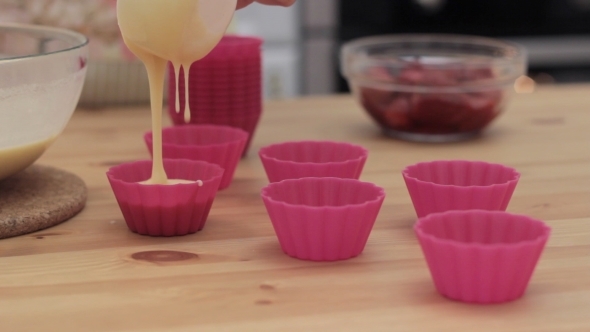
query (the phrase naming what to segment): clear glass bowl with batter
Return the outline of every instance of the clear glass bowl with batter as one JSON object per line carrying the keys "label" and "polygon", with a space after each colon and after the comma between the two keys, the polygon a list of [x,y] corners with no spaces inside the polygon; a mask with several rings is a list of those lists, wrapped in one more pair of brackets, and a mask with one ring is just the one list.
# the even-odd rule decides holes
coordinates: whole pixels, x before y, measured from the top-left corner
{"label": "clear glass bowl with batter", "polygon": [[14,25],[0,25],[0,181],[26,168],[37,160],[65,128],[77,105],[84,82],[86,71],[88,39],[81,34],[62,29],[40,26]]}

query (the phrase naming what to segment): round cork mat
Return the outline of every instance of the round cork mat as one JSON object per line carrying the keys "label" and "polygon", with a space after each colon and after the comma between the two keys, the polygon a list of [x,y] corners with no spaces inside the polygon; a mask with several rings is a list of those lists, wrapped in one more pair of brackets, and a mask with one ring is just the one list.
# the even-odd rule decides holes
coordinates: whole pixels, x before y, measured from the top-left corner
{"label": "round cork mat", "polygon": [[65,171],[45,166],[34,165],[0,182],[0,239],[26,234],[57,225],[71,218],[84,208],[87,197],[87,188],[82,179],[75,175]]}

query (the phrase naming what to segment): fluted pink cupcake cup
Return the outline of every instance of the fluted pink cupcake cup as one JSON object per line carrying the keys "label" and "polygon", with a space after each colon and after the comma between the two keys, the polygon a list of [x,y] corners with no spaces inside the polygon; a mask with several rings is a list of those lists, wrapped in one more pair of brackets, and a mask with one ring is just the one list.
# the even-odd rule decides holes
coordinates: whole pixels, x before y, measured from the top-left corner
{"label": "fluted pink cupcake cup", "polygon": [[[169,97],[168,101],[169,115],[175,125],[185,125],[184,113],[177,111],[184,110],[188,99],[191,111],[191,124],[222,124],[240,128],[249,132],[249,138],[243,153],[246,154],[256,130],[263,111],[262,62],[262,54],[261,47],[263,42],[259,37],[233,36],[228,35],[223,37],[213,50],[201,60],[194,62],[188,70],[189,80],[188,97],[185,93],[185,70],[181,71],[177,79],[174,70],[170,70]],[[177,85],[178,81],[178,108],[177,105]]]}
{"label": "fluted pink cupcake cup", "polygon": [[343,260],[358,256],[364,249],[385,197],[385,191],[376,185],[352,179],[328,178],[305,178],[285,180],[281,182],[272,183],[263,189],[261,195],[282,249],[289,256],[304,260],[319,261],[332,261]]}
{"label": "fluted pink cupcake cup", "polygon": [[423,217],[431,213],[453,210],[468,210],[472,209],[493,210],[506,210],[520,177],[519,173],[513,168],[498,164],[479,161],[452,160],[448,161],[436,161],[420,163],[406,167],[402,173],[404,179],[413,204],[418,217]]}
{"label": "fluted pink cupcake cup", "polygon": [[473,210],[461,211],[456,210],[431,214],[418,220],[414,227],[437,291],[448,299],[471,303],[489,304],[513,301],[523,296],[550,234],[550,228],[543,222],[526,216],[513,214],[502,211]]}
{"label": "fluted pink cupcake cup", "polygon": [[286,142],[263,147],[259,152],[259,156],[262,162],[268,178],[270,182],[278,182],[287,179],[295,179],[307,177],[329,177],[359,179],[368,156],[368,151],[360,146],[344,142],[322,141],[297,141],[295,142]]}
{"label": "fluted pink cupcake cup", "polygon": [[[218,165],[224,169],[224,174],[218,189],[222,190],[228,188],[232,182],[235,172],[248,140],[249,134],[245,131],[241,129],[228,126],[214,125],[187,125],[164,128],[162,132],[163,150],[163,157],[169,159],[182,159],[199,160],[204,161]],[[153,148],[152,133],[148,132],[143,136],[150,153],[153,153]]]}
{"label": "fluted pink cupcake cup", "polygon": [[[149,179],[151,175],[152,161],[148,160],[122,164],[109,169],[107,176],[125,220],[130,230],[141,235],[158,236],[180,236],[195,233],[204,227],[218,189],[223,173],[223,169],[217,165],[201,161],[165,159],[164,166],[169,179],[196,181],[188,184],[164,185],[144,185],[139,183]],[[202,186],[198,185],[197,180],[202,180]]]}

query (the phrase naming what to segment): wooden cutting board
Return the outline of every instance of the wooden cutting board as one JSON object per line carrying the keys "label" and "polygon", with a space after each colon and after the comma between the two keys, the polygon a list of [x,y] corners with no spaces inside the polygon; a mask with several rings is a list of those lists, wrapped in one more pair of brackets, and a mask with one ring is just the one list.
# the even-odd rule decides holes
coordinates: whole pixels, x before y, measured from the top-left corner
{"label": "wooden cutting board", "polygon": [[87,188],[83,180],[77,176],[65,171],[45,166],[34,165],[7,179],[0,181],[0,239],[26,234],[51,227],[70,219],[84,208],[87,197]]}

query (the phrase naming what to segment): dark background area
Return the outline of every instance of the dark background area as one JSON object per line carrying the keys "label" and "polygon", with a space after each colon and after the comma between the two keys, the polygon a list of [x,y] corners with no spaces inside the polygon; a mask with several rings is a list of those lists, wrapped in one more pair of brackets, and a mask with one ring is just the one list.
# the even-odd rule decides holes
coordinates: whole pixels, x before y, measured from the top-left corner
{"label": "dark background area", "polygon": [[[353,39],[367,36],[400,33],[447,33],[475,35],[511,39],[529,39],[534,40],[540,38],[558,40],[571,37],[590,37],[590,0],[430,0],[340,0],[340,24],[338,30],[338,40],[340,44]],[[529,72],[532,77],[540,77],[559,83],[590,81],[590,57],[585,61],[569,61],[565,55],[561,61],[557,60],[546,63],[541,62],[531,62]],[[346,83],[340,76],[339,91],[348,91]],[[559,47],[548,42],[544,45],[549,49]]]}

